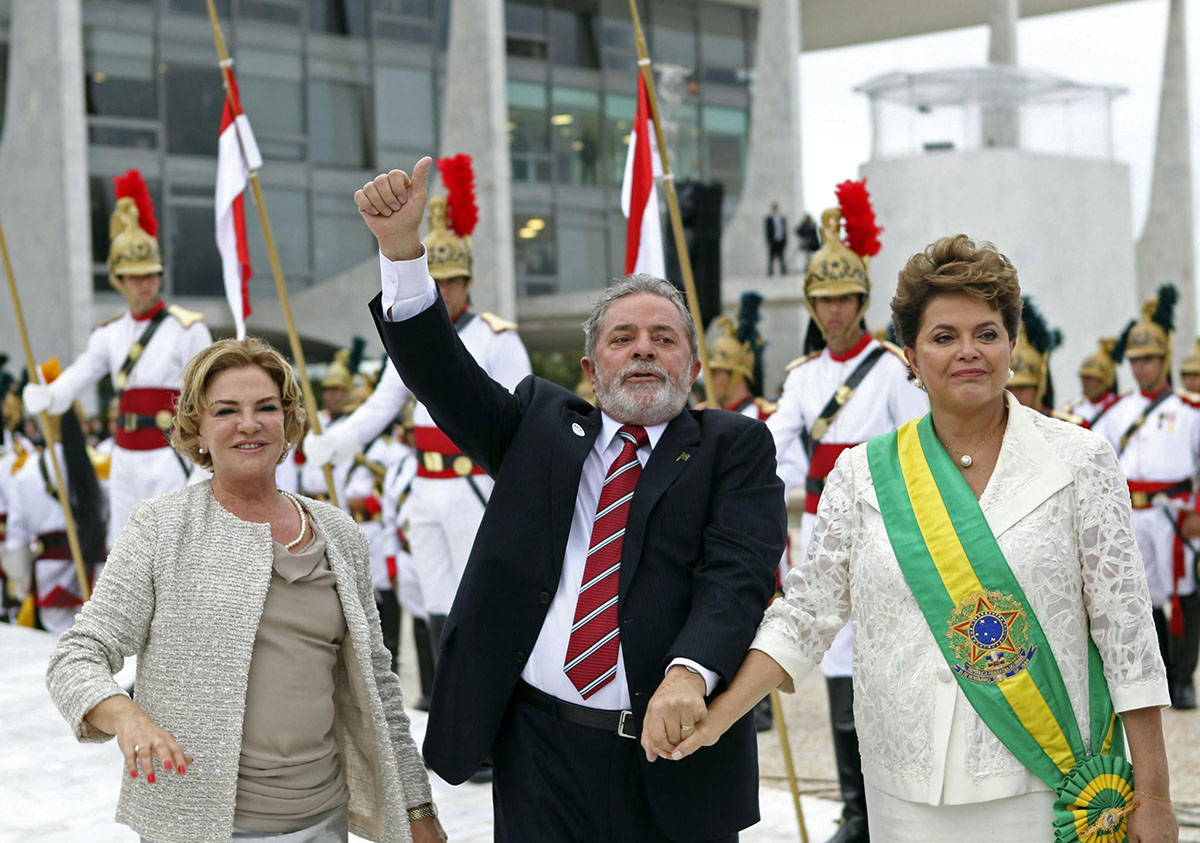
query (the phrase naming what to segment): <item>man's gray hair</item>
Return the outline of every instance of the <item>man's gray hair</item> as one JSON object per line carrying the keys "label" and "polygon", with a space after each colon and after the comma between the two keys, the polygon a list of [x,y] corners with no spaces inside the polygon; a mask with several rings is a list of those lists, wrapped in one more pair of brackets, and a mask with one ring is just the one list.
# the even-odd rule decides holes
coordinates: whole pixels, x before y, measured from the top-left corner
{"label": "man's gray hair", "polygon": [[596,344],[608,310],[612,303],[625,296],[642,293],[648,293],[663,297],[675,305],[684,327],[691,351],[692,363],[699,361],[699,343],[697,329],[683,294],[668,281],[645,273],[636,273],[613,281],[594,304],[590,314],[583,324],[585,335],[585,356],[594,362]]}

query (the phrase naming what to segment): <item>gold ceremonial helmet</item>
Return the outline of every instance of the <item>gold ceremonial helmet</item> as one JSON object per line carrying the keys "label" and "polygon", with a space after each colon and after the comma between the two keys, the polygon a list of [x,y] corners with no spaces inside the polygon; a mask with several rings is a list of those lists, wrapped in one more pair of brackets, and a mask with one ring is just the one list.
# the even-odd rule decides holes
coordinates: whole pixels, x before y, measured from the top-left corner
{"label": "gold ceremonial helmet", "polygon": [[1116,338],[1101,338],[1099,342],[1099,349],[1084,359],[1078,371],[1078,376],[1094,378],[1111,390],[1116,378],[1116,364],[1112,356],[1117,343]]}
{"label": "gold ceremonial helmet", "polygon": [[737,329],[732,319],[726,316],[721,316],[716,319],[710,333],[716,335],[708,341],[709,358],[708,365],[710,369],[718,369],[728,371],[752,381],[755,361],[755,354],[749,342],[740,342],[737,338]]}
{"label": "gold ceremonial helmet", "polygon": [[329,365],[321,382],[321,389],[338,388],[349,391],[354,387],[354,379],[348,367],[349,361],[349,350],[340,348],[335,354],[334,359]]}
{"label": "gold ceremonial helmet", "polygon": [[1180,367],[1181,374],[1196,375],[1200,374],[1200,339],[1198,339],[1196,346],[1188,357],[1183,360]]}
{"label": "gold ceremonial helmet", "polygon": [[1160,302],[1156,298],[1147,301],[1142,307],[1142,318],[1133,325],[1129,331],[1125,357],[1130,360],[1155,356],[1169,358],[1171,349],[1171,342],[1167,331],[1153,318]]}
{"label": "gold ceremonial helmet", "polygon": [[840,208],[825,209],[821,216],[821,247],[810,260],[805,279],[805,301],[811,316],[828,340],[828,334],[818,317],[814,304],[816,298],[857,294],[862,296],[861,307],[848,329],[856,328],[866,312],[870,295],[870,285],[866,261],[843,243],[841,239],[842,212]]}
{"label": "gold ceremonial helmet", "polygon": [[1007,383],[1007,387],[1037,387],[1044,389],[1048,354],[1041,353],[1033,345],[1029,339],[1026,326],[1022,323],[1019,329],[1016,345],[1010,359],[1010,366],[1013,372]]}
{"label": "gold ceremonial helmet", "polygon": [[435,281],[459,277],[466,277],[468,286],[473,279],[472,266],[472,256],[469,240],[459,237],[447,227],[447,198],[437,197],[429,200],[428,222],[430,230],[423,241],[427,250],[428,272]]}
{"label": "gold ceremonial helmet", "polygon": [[110,246],[108,264],[110,284],[128,298],[128,294],[119,280],[121,276],[141,276],[158,274],[163,271],[160,249],[156,236],[158,223],[154,218],[151,198],[144,179],[135,169],[113,180],[116,186],[116,205],[110,220]]}

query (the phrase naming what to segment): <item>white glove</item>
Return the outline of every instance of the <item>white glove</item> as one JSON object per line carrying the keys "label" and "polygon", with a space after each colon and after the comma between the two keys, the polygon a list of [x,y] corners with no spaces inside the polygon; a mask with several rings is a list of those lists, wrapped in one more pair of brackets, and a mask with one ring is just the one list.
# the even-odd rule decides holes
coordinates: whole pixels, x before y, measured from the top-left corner
{"label": "white glove", "polygon": [[319,435],[311,431],[304,437],[303,448],[306,459],[315,465],[336,464],[352,459],[359,449],[359,444],[351,429],[336,429],[330,432]]}
{"label": "white glove", "polygon": [[55,394],[48,385],[29,383],[23,388],[22,399],[26,413],[32,416],[37,416],[43,412],[47,412],[52,415],[60,415],[70,407],[71,400],[69,396],[60,396]]}

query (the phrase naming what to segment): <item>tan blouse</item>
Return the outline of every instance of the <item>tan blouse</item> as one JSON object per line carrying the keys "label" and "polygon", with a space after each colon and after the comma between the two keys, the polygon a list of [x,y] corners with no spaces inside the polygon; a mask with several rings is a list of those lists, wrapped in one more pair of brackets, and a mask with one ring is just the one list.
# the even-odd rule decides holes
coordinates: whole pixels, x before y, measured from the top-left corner
{"label": "tan blouse", "polygon": [[346,628],[334,574],[328,566],[325,538],[313,524],[314,538],[304,550],[293,554],[276,541],[272,575],[250,662],[233,826],[238,829],[271,832],[290,832],[312,825],[346,805],[348,792],[334,737],[334,673]]}

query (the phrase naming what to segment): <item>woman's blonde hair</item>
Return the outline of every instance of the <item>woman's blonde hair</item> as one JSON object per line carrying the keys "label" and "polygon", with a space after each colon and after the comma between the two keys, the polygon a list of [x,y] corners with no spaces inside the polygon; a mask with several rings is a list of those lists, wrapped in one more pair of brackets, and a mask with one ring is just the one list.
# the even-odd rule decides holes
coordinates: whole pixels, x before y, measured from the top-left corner
{"label": "woman's blonde hair", "polygon": [[[225,371],[256,366],[267,373],[279,389],[284,420],[284,433],[287,443],[293,447],[301,440],[306,428],[306,415],[299,386],[287,361],[271,345],[255,337],[247,337],[243,340],[226,339],[215,342],[194,356],[184,370],[182,390],[177,403],[174,423],[170,435],[171,444],[179,454],[201,467],[212,468],[211,453],[200,451],[198,436],[201,420],[208,406],[206,402],[208,390],[214,378]],[[287,452],[286,447],[280,457],[281,463]]]}
{"label": "woman's blonde hair", "polygon": [[983,300],[1000,312],[1003,324],[1011,340],[1017,336],[1021,318],[1022,303],[1017,271],[1008,258],[987,242],[977,242],[964,234],[942,237],[932,243],[923,251],[912,256],[899,274],[897,290],[891,302],[893,321],[897,342],[904,346],[914,346],[926,306],[937,296],[948,293],[959,293]]}

